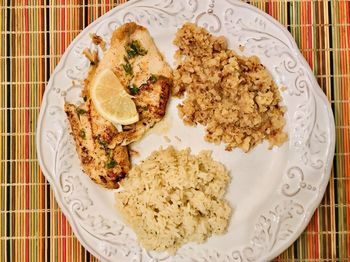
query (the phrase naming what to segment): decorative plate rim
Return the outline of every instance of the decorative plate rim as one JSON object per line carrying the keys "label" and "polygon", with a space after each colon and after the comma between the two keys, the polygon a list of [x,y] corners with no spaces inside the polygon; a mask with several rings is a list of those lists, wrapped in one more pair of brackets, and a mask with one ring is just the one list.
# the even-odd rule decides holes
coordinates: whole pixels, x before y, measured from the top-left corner
{"label": "decorative plate rim", "polygon": [[[329,137],[330,140],[328,153],[324,168],[323,179],[316,196],[308,208],[301,224],[294,233],[287,241],[283,243],[266,258],[270,260],[277,256],[290,246],[300,235],[305,229],[309,223],[315,211],[319,205],[325,193],[329,181],[335,149],[335,129],[334,116],[329,102],[319,85],[306,60],[301,53],[293,37],[285,27],[269,15],[257,8],[249,4],[234,0],[226,0],[226,1],[250,10],[266,19],[270,22],[278,27],[290,43],[296,56],[303,66],[309,79],[312,83],[312,89],[316,94],[318,98],[322,100],[323,104],[326,108],[328,115],[327,117],[330,125],[329,130],[330,130]],[[38,161],[42,171],[49,183],[54,193],[55,199],[69,222],[75,235],[87,250],[93,255],[103,261],[107,260],[97,252],[89,244],[83,236],[71,213],[63,202],[62,197],[58,190],[57,185],[52,179],[51,172],[47,169],[42,157],[41,146],[40,148],[42,132],[41,127],[45,111],[48,110],[47,105],[48,92],[53,86],[53,76],[63,68],[65,64],[64,62],[67,58],[69,53],[78,41],[84,36],[80,33],[70,44],[66,49],[58,64],[52,74],[45,90],[38,120],[36,142]],[[82,32],[88,30],[105,19],[111,11],[116,12],[139,2],[141,0],[131,0],[126,3],[120,5],[114,8],[84,28]]]}

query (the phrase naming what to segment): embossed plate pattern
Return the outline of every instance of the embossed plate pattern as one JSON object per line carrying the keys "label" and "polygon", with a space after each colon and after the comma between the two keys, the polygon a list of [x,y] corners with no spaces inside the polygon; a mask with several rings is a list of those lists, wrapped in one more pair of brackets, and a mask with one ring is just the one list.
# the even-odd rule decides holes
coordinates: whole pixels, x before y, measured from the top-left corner
{"label": "embossed plate pattern", "polygon": [[[37,146],[40,165],[54,192],[58,203],[69,221],[77,237],[92,254],[105,261],[266,261],[275,257],[290,245],[301,234],[321,200],[328,182],[334,151],[335,137],[333,116],[328,101],[320,89],[310,69],[289,33],[272,18],[253,7],[235,0],[152,0],[146,1],[134,0],[112,10],[87,27],[70,45],[50,79],[43,100],[37,134]],[[171,44],[177,29],[186,21],[191,21],[205,27],[214,34],[223,34],[228,38],[230,47],[241,53],[237,46],[244,45],[243,55],[258,55],[263,63],[270,71],[278,85],[287,87],[286,91],[282,92],[283,100],[287,108],[287,131],[291,139],[283,146],[269,151],[265,142],[246,155],[239,150],[226,152],[223,145],[217,146],[204,142],[202,138],[204,131],[202,127],[192,128],[184,126],[177,116],[176,105],[180,102],[172,98],[168,110],[167,121],[172,125],[165,134],[151,133],[133,147],[140,152],[140,156],[132,161],[136,163],[160,147],[170,145],[162,136],[168,136],[176,148],[191,147],[194,154],[203,149],[212,149],[214,159],[221,161],[231,170],[232,180],[226,197],[230,202],[234,211],[227,234],[210,238],[208,242],[202,245],[190,244],[181,248],[175,256],[147,252],[140,247],[132,230],[124,225],[113,206],[113,192],[105,190],[94,184],[82,173],[63,109],[64,100],[77,101],[81,87],[80,82],[87,74],[89,62],[81,53],[85,47],[99,49],[89,41],[89,33],[96,32],[108,42],[114,29],[127,21],[135,21],[147,27],[161,50],[172,65],[175,47]]]}

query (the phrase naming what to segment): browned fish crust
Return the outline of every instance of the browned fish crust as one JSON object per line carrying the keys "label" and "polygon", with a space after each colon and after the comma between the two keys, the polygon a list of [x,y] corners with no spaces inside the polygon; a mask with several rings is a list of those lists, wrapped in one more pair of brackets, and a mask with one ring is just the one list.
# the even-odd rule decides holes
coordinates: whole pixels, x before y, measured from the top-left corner
{"label": "browned fish crust", "polygon": [[124,131],[118,134],[116,140],[122,141],[122,145],[127,145],[138,140],[151,128],[165,116],[167,104],[172,86],[172,80],[161,76],[159,76],[157,82],[153,84],[149,84],[144,86],[135,97],[134,101],[136,105],[138,113],[139,113],[140,119],[137,123],[123,127]]}
{"label": "browned fish crust", "polygon": [[121,26],[116,30],[113,33],[111,41],[111,45],[113,45],[113,44],[128,38],[137,31],[139,30],[142,31],[146,31],[148,30],[144,27],[135,23],[136,22],[128,22],[130,23],[126,23]]}
{"label": "browned fish crust", "polygon": [[130,168],[129,154],[126,146],[117,146],[113,149],[108,148],[104,142],[99,140],[95,139],[92,130],[92,121],[91,112],[89,108],[89,102],[86,103],[78,107],[72,104],[65,103],[65,109],[71,128],[71,133],[75,141],[77,153],[80,159],[83,170],[93,181],[107,188],[112,189],[119,188],[119,181],[125,177]]}
{"label": "browned fish crust", "polygon": [[[130,63],[136,63],[141,69],[135,73],[134,79],[142,79],[141,83],[138,83],[139,91],[133,98],[139,114],[139,121],[135,124],[124,126],[122,132],[113,131],[114,125],[108,128],[108,132],[97,132],[93,125],[93,133],[99,135],[100,133],[109,134],[105,139],[108,141],[109,147],[113,148],[116,145],[128,145],[133,142],[137,141],[142,138],[145,133],[164,117],[170,93],[173,85],[172,76],[172,71],[157,48],[147,29],[133,22],[130,22],[123,25],[113,32],[110,48],[93,73],[98,73],[109,67],[126,87],[130,79],[126,75],[121,65],[125,62],[125,46],[132,40],[139,40],[141,44],[149,54],[135,58]],[[150,76],[155,76],[157,80],[153,82],[148,81]],[[156,70],[146,63],[152,63],[158,65]],[[107,124],[102,125],[107,127]]]}

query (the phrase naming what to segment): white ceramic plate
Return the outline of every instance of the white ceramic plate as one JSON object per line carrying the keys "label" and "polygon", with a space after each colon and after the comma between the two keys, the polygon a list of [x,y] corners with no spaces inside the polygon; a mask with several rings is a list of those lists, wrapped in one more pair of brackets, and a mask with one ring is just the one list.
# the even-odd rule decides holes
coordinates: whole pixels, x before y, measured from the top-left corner
{"label": "white ceramic plate", "polygon": [[[69,46],[52,76],[46,89],[41,110],[37,134],[38,158],[43,171],[54,191],[57,201],[70,223],[74,232],[83,245],[95,256],[106,261],[266,261],[272,259],[292,244],[305,228],[321,200],[328,182],[333,158],[335,141],[333,116],[327,100],[318,85],[308,65],[300,53],[290,34],[278,23],[266,14],[251,6],[234,0],[209,1],[189,0],[152,0],[148,1],[131,1],[112,10],[87,27]],[[178,117],[176,107],[178,100],[172,99],[169,106],[166,122],[170,123],[170,129],[162,133],[152,132],[133,147],[142,154],[133,162],[138,162],[160,147],[170,145],[162,136],[167,135],[176,148],[191,147],[194,154],[203,149],[212,149],[214,159],[221,161],[231,170],[232,181],[226,197],[235,209],[226,235],[210,237],[207,243],[201,245],[189,244],[180,249],[175,257],[147,252],[139,246],[132,230],[123,224],[113,206],[113,191],[101,189],[82,173],[63,109],[64,99],[76,100],[81,89],[80,82],[86,75],[89,63],[82,53],[84,47],[97,48],[90,43],[89,33],[95,32],[109,41],[112,31],[118,26],[129,21],[135,21],[147,27],[171,65],[175,48],[172,43],[176,30],[186,21],[192,21],[206,28],[214,34],[224,34],[228,39],[231,47],[240,53],[239,45],[245,46],[243,55],[258,55],[265,66],[269,69],[278,85],[288,87],[282,94],[288,110],[286,115],[287,123],[286,129],[291,139],[284,146],[268,151],[266,143],[260,145],[247,155],[238,149],[227,153],[222,146],[216,146],[203,141],[204,128],[185,127]],[[175,136],[181,138],[182,142],[178,141]]]}

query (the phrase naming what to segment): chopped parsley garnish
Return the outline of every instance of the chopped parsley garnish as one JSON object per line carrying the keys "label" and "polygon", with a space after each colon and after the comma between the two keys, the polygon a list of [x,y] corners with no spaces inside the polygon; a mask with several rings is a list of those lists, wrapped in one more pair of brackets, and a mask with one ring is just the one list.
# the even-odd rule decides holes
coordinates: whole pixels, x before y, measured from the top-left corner
{"label": "chopped parsley garnish", "polygon": [[156,83],[158,79],[157,76],[156,76],[152,74],[149,79],[149,82],[153,84],[154,83]]}
{"label": "chopped parsley garnish", "polygon": [[113,155],[113,151],[110,149],[108,149],[107,152],[109,158],[112,159]]}
{"label": "chopped parsley garnish", "polygon": [[79,134],[82,139],[86,139],[86,134],[84,130],[82,129],[81,129]]}
{"label": "chopped parsley garnish", "polygon": [[115,160],[111,159],[106,162],[106,167],[107,169],[111,169],[115,167],[117,164],[117,162]]}
{"label": "chopped parsley garnish", "polygon": [[131,58],[135,57],[137,54],[135,50],[132,49],[128,49],[130,50],[127,50],[128,57]]}
{"label": "chopped parsley garnish", "polygon": [[79,115],[85,114],[88,112],[86,110],[78,107],[76,109],[76,113]]}
{"label": "chopped parsley garnish", "polygon": [[128,75],[133,75],[133,70],[131,65],[128,61],[124,64],[122,64],[122,66],[127,76]]}
{"label": "chopped parsley garnish", "polygon": [[107,142],[101,139],[98,139],[98,143],[105,148],[108,146]]}
{"label": "chopped parsley garnish", "polygon": [[147,54],[147,50],[146,50],[142,47],[140,42],[137,40],[133,40],[132,42],[128,44],[125,48],[126,48],[126,53],[127,51],[128,58],[133,58],[139,55],[143,56]]}
{"label": "chopped parsley garnish", "polygon": [[136,95],[139,91],[140,89],[134,84],[130,85],[129,86],[129,90],[131,95]]}

